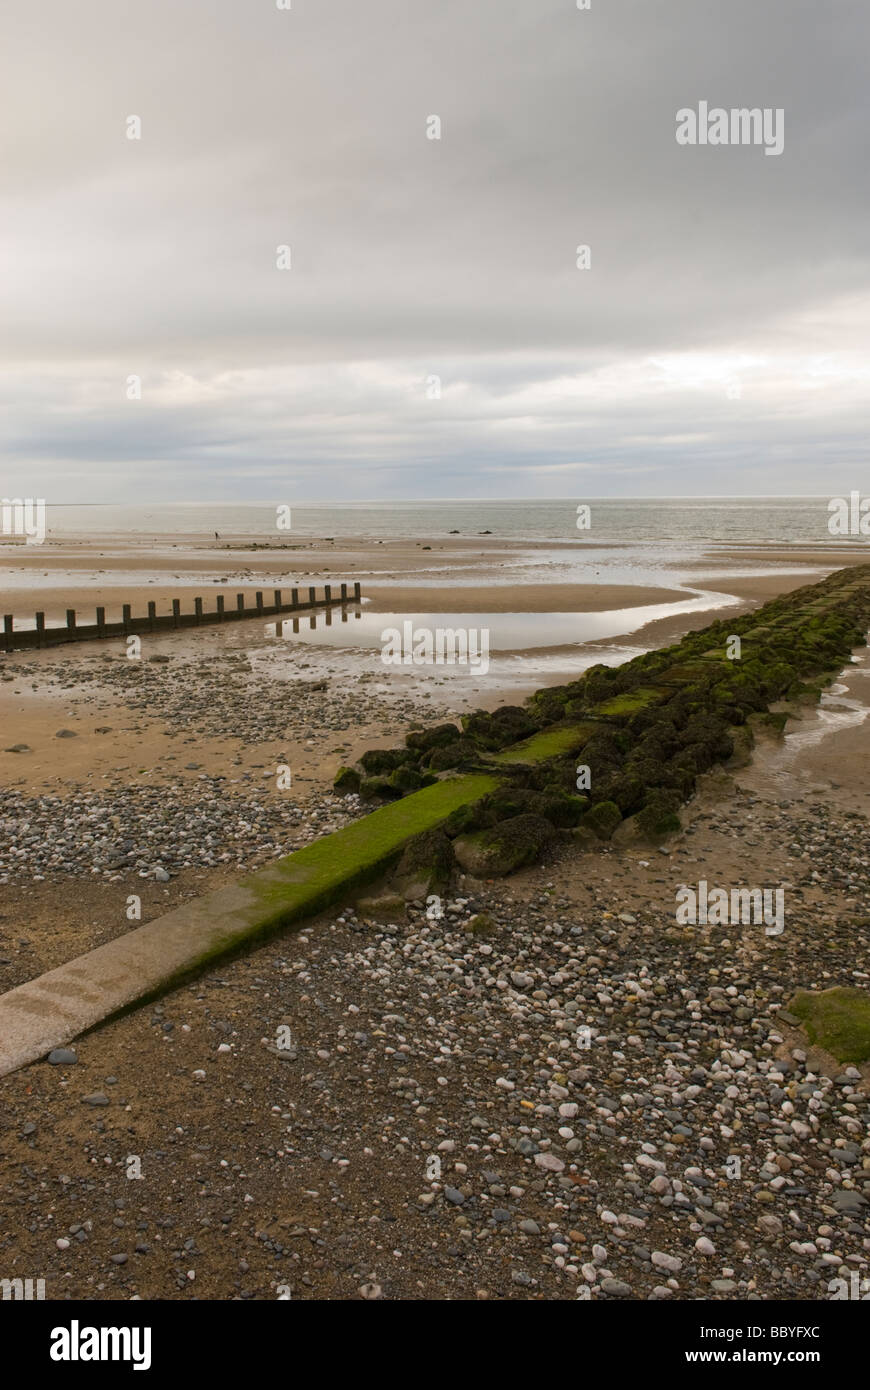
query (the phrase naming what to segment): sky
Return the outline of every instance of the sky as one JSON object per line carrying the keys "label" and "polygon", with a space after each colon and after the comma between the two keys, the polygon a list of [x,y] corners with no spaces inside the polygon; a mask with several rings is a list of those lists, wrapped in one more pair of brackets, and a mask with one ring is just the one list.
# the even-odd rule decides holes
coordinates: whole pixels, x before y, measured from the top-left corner
{"label": "sky", "polygon": [[[870,12],[865,0],[589,0],[412,0],[221,0],[3,0],[0,32],[0,495],[44,496],[49,502],[401,498],[839,494],[866,482],[870,352],[870,86],[866,75]],[[678,111],[709,107],[782,110],[783,146],[678,144]]]}

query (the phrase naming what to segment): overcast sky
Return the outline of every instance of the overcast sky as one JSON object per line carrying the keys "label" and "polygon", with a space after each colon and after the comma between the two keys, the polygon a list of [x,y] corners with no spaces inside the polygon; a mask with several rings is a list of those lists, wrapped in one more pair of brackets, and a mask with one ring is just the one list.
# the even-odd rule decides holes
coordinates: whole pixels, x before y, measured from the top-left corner
{"label": "overcast sky", "polygon": [[[870,293],[870,8],[864,0],[594,0],[585,12],[572,0],[294,0],[288,12],[264,0],[4,0],[0,15],[0,495],[44,495],[50,502],[220,499],[838,493],[867,484]],[[784,152],[770,158],[761,146],[680,146],[675,139],[677,110],[709,105],[784,109]],[[127,379],[140,376],[142,400],[127,400]],[[591,268],[577,269],[577,245],[590,246]],[[291,270],[276,267],[280,245],[291,246]],[[141,118],[141,140],[126,138],[131,115]],[[426,138],[431,115],[441,118],[441,140]]]}

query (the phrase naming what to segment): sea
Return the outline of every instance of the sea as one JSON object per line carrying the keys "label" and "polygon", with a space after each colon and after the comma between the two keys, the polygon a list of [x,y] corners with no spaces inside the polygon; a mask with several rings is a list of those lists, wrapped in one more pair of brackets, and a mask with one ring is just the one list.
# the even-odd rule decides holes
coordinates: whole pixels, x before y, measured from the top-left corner
{"label": "sea", "polygon": [[[290,527],[283,538],[380,539],[441,539],[457,533],[466,538],[490,534],[497,538],[568,543],[670,545],[699,544],[813,546],[832,542],[828,526],[830,496],[809,497],[592,498],[477,500],[294,502],[291,497],[268,502],[172,502],[141,505],[90,504],[48,505],[46,511],[48,537],[83,537],[151,540],[187,536],[245,536],[275,542],[277,508],[290,507]],[[866,547],[868,538],[854,537],[855,543]]]}
{"label": "sea", "polygon": [[[413,614],[418,626],[473,627],[487,633],[492,652],[489,681],[502,690],[563,679],[597,661],[616,664],[644,650],[632,636],[654,620],[708,611],[711,617],[737,604],[723,583],[709,589],[698,583],[700,570],[711,584],[717,572],[715,553],[747,551],[746,559],[723,558],[721,573],[735,578],[767,572],[772,563],[756,551],[776,550],[781,571],[783,549],[794,548],[794,559],[785,561],[795,585],[808,582],[832,562],[822,552],[845,542],[828,531],[830,497],[475,499],[362,502],[170,502],[141,505],[48,505],[46,511],[48,540],[94,541],[100,550],[131,546],[172,555],[173,583],[181,594],[203,592],[203,572],[185,567],[184,545],[217,537],[215,582],[244,562],[242,544],[287,545],[288,573],[301,563],[292,551],[321,541],[386,543],[382,561],[368,554],[363,602],[334,618],[329,612],[266,629],[272,651],[286,643],[305,645],[312,659],[343,663],[326,673],[352,678],[363,658],[379,663],[383,629],[400,626],[407,613],[366,610],[373,594],[396,586],[389,542],[431,547],[432,554],[414,568],[414,587],[432,592],[425,613]],[[674,591],[670,602],[586,612],[523,612],[523,585],[556,583],[663,587]],[[4,601],[17,616],[16,591],[62,586],[99,587],[105,583],[104,569],[67,571],[45,550],[46,568],[8,568],[3,577]],[[519,612],[452,612],[450,588],[470,584],[513,585]],[[495,544],[488,556],[472,543],[467,557],[453,552],[448,559],[439,544],[452,537],[473,543],[482,537]],[[122,567],[111,570],[114,584],[138,586],[147,581],[142,571]],[[483,692],[478,672],[453,670],[450,684]],[[28,628],[36,621],[23,612],[15,623]],[[279,510],[286,524],[289,506],[289,529],[277,529]],[[498,540],[512,543],[510,552],[497,550]],[[806,551],[820,550],[818,563]]]}

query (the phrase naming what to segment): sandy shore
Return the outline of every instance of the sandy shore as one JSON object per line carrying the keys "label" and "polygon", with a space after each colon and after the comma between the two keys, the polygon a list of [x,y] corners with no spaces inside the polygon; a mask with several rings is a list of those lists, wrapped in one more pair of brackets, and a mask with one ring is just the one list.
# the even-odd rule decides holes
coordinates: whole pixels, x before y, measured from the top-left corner
{"label": "sandy shore", "polygon": [[[667,853],[556,847],[546,861],[499,884],[462,880],[437,927],[412,912],[401,927],[364,923],[349,904],[78,1040],[75,1065],[38,1065],[0,1081],[4,1181],[0,1193],[3,1274],[46,1277],[48,1298],[274,1298],[289,1287],[292,1298],[515,1299],[819,1299],[835,1274],[870,1270],[869,1068],[850,1074],[777,1017],[795,990],[870,979],[868,663],[864,652],[817,708],[796,711],[785,740],[761,740],[751,766],[707,780]],[[127,931],[129,895],[139,895],[145,922],[340,824],[360,808],[328,791],[334,770],[366,748],[398,743],[413,722],[449,718],[554,681],[578,649],[502,659],[485,690],[424,672],[394,680],[329,648],[267,642],[259,623],[153,638],[139,664],[106,643],[0,657],[0,990]],[[449,588],[417,546],[307,552],[299,580],[360,579],[376,611],[601,612],[686,599],[672,584],[528,582],[504,574],[528,549],[462,543],[440,557]],[[149,556],[78,554],[66,546],[62,567],[90,603],[179,594],[180,576],[221,578],[213,553],[193,548],[171,568]],[[788,885],[788,923],[783,945],[747,928],[675,930],[675,890],[698,881]],[[843,563],[837,556],[732,552],[691,567],[690,590],[730,595],[734,614]],[[710,612],[666,615],[624,637],[587,644],[584,659],[616,659],[710,622]],[[17,570],[9,595],[48,608],[47,592],[69,605],[46,554]],[[252,584],[281,575],[287,557],[251,555],[232,574]],[[286,1058],[265,1047],[286,1024],[295,1042]],[[596,1030],[589,1052],[573,1046],[578,1021]],[[294,770],[290,791],[276,790],[276,767],[286,760]],[[467,930],[477,911],[492,918],[483,937]],[[724,1166],[733,1154],[742,1160],[737,1179]]]}
{"label": "sandy shore", "polygon": [[[229,779],[262,777],[285,756],[290,756],[299,791],[327,791],[337,766],[373,742],[402,736],[402,720],[437,712],[451,718],[470,708],[520,701],[542,685],[570,679],[584,660],[619,660],[644,646],[658,645],[711,621],[712,607],[691,613],[665,610],[699,594],[730,596],[734,613],[829,571],[815,551],[750,554],[756,572],[746,576],[747,556],[741,552],[718,553],[692,567],[689,587],[609,582],[606,558],[584,546],[562,546],[556,553],[595,578],[566,581],[561,565],[554,566],[551,582],[541,582],[538,558],[553,556],[554,546],[461,538],[440,543],[437,560],[417,542],[306,543],[301,569],[297,550],[229,551],[187,537],[176,545],[53,543],[40,547],[0,545],[0,610],[24,614],[39,607],[54,622],[73,606],[83,615],[100,603],[111,620],[126,602],[142,613],[150,599],[167,613],[175,596],[189,609],[197,592],[212,606],[211,592],[360,580],[368,611],[403,613],[612,613],[640,610],[630,636],[615,621],[612,631],[621,634],[525,655],[521,649],[495,661],[485,681],[459,670],[391,672],[385,686],[383,669],[373,657],[291,642],[276,654],[257,620],[197,633],[166,634],[146,640],[139,672],[130,668],[122,641],[82,644],[0,657],[0,782],[30,794],[48,789],[63,796],[78,785],[98,786],[109,778],[159,787],[176,778],[192,784],[203,770]],[[349,716],[339,739],[315,728],[299,731],[282,698],[317,681],[326,682],[318,701],[333,700],[348,678],[359,683],[368,705]],[[238,703],[227,705],[221,673],[246,671],[245,708],[260,710],[255,731],[246,734]],[[174,726],[173,690],[184,681],[194,710],[185,712],[183,732]],[[202,699],[224,714],[220,720],[195,714]],[[148,685],[150,700],[137,692]]]}
{"label": "sandy shore", "polygon": [[[198,593],[212,609],[216,592],[360,581],[364,593],[378,609],[469,612],[598,611],[677,601],[691,591],[713,590],[752,601],[765,598],[845,564],[864,562],[865,556],[850,546],[765,551],[757,549],[712,551],[704,559],[686,555],[678,564],[685,577],[683,586],[609,580],[606,561],[620,555],[619,547],[457,538],[432,543],[393,541],[298,542],[287,546],[245,550],[242,538],[229,549],[189,537],[174,543],[46,542],[42,547],[0,543],[0,610],[29,621],[38,607],[51,623],[63,621],[68,607],[86,616],[101,604],[112,621],[127,602],[144,615],[148,601],[157,602],[159,612],[169,612],[175,596],[188,608]],[[543,582],[535,561],[549,560],[553,575]],[[569,566],[571,581],[560,572]]]}
{"label": "sandy shore", "polygon": [[[856,763],[857,721],[827,731],[822,764],[773,739],[735,778],[709,778],[667,855],[557,848],[546,861],[500,884],[459,883],[444,924],[365,925],[349,909],[323,917],[78,1040],[75,1066],[36,1065],[1,1082],[5,1179],[0,1197],[5,1269],[46,1278],[48,1298],[160,1298],[492,1300],[829,1298],[831,1278],[868,1275],[870,1244],[866,1231],[868,1071],[848,1073],[777,1017],[795,989],[855,983],[868,961],[866,748]],[[113,934],[129,885],[72,878],[62,894],[50,883],[5,888],[0,951],[44,968],[47,957]],[[674,929],[674,889],[703,875],[713,882],[788,883],[786,944],[747,928]],[[222,880],[227,871],[197,869],[141,886],[145,919]],[[862,701],[867,665],[846,674],[838,699]],[[572,1041],[579,1020],[595,1031],[590,1049],[577,1052]],[[294,1044],[283,1056],[265,1045],[286,1025]],[[473,913],[483,911],[493,924],[482,938],[466,930]],[[794,728],[817,734],[820,715],[809,709]],[[35,1184],[44,1184],[38,1209],[26,1201]]]}

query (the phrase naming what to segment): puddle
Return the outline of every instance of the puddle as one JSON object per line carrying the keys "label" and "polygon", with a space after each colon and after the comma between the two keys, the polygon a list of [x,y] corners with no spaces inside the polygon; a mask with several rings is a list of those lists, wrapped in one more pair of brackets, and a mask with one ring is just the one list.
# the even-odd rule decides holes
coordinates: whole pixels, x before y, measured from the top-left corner
{"label": "puddle", "polygon": [[[862,724],[870,714],[870,706],[848,695],[849,686],[841,683],[835,683],[822,693],[820,702],[815,712],[815,720],[812,727],[788,733],[785,737],[784,757],[790,763],[798,753],[819,744],[829,735]],[[866,668],[847,668],[849,675],[866,675],[870,673]]]}
{"label": "puddle", "polygon": [[[859,755],[849,739],[849,731],[860,728],[870,714],[870,706],[853,692],[861,693],[861,679],[870,675],[870,652],[865,648],[841,672],[837,681],[823,691],[819,705],[802,707],[799,722],[778,742],[763,741],[757,745],[752,765],[739,774],[740,783],[758,792],[784,797],[803,797],[806,791],[828,786],[843,788],[856,780],[863,785],[862,766]],[[832,736],[847,735],[844,745],[825,746]]]}
{"label": "puddle", "polygon": [[357,606],[305,614],[266,625],[267,636],[331,647],[381,648],[385,640],[382,635],[390,627],[402,632],[404,624],[410,621],[416,629],[487,632],[490,652],[527,652],[550,648],[578,646],[592,641],[623,636],[635,631],[650,622],[673,616],[730,606],[738,601],[721,595],[704,593],[694,598],[667,604],[648,605],[597,612],[491,612],[469,613],[431,612],[369,612]]}

